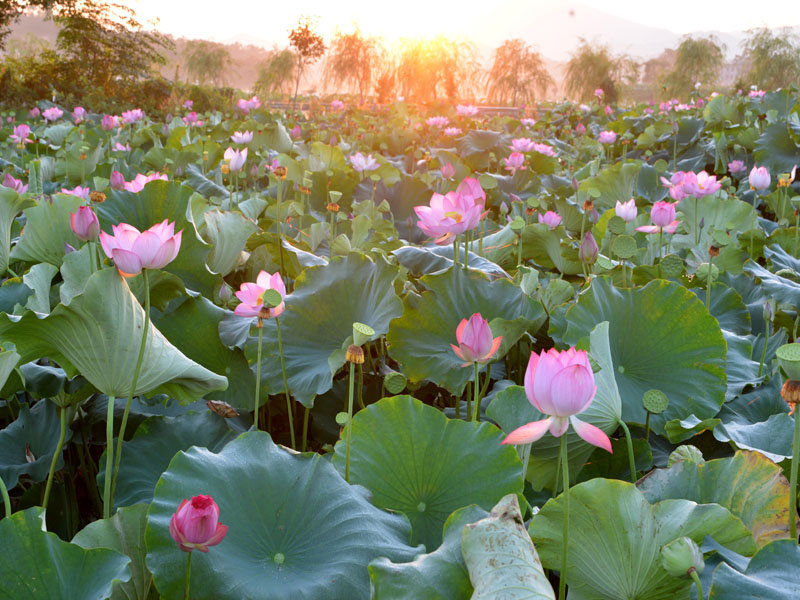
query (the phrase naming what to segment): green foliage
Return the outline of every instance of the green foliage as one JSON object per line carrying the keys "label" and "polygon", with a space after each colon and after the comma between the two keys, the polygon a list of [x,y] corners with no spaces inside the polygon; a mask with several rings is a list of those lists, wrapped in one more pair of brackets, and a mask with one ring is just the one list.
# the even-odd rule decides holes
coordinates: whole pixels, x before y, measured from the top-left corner
{"label": "green foliage", "polygon": [[744,42],[744,49],[750,64],[750,69],[744,77],[744,82],[747,86],[756,85],[761,89],[771,89],[787,87],[791,84],[800,82],[800,55],[798,51],[798,37],[787,28],[776,30],[763,28],[750,30],[748,39]]}
{"label": "green foliage", "polygon": [[535,101],[537,96],[542,97],[549,88],[555,85],[552,78],[548,72],[541,54],[533,49],[521,39],[518,38],[504,41],[495,51],[493,64],[487,75],[487,87],[488,95],[492,102],[510,103],[513,107],[522,102],[526,103]]}
{"label": "green foliage", "polygon": [[682,40],[677,49],[676,59],[673,68],[666,76],[663,82],[669,95],[686,97],[695,87],[699,83],[705,89],[713,89],[716,83],[719,71],[724,61],[724,44],[720,44],[713,35],[706,38],[695,39],[687,34]]}

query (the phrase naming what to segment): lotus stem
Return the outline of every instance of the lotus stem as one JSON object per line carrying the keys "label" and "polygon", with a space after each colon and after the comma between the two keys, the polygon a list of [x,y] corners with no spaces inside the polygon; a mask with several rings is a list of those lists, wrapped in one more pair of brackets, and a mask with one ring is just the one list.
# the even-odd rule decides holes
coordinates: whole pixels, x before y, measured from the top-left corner
{"label": "lotus stem", "polygon": [[473,411],[472,420],[476,422],[480,422],[480,395],[479,374],[479,370],[480,366],[478,362],[474,362],[474,373],[475,377],[474,386],[474,392]]}
{"label": "lotus stem", "polygon": [[453,244],[453,254],[454,266],[458,266],[459,264],[459,254],[458,239],[458,235],[456,235]]}
{"label": "lotus stem", "polygon": [[[635,484],[637,479],[637,474],[635,464],[635,457],[632,443],[632,439],[630,431],[626,423],[619,417],[618,422],[624,432],[626,440],[629,463],[631,482]],[[649,411],[648,413],[648,420],[649,418]],[[649,420],[648,422],[648,428],[649,426]]]}
{"label": "lotus stem", "polygon": [[259,430],[259,404],[260,390],[261,368],[262,354],[263,332],[263,321],[260,316],[257,323],[258,333],[257,362],[256,365],[256,378],[254,404],[254,429]]}
{"label": "lotus stem", "polygon": [[304,409],[304,413],[303,426],[301,446],[301,452],[305,452],[307,447],[307,435],[309,420],[310,409],[306,406]]}
{"label": "lotus stem", "polygon": [[701,581],[695,569],[691,569],[689,574],[694,582],[696,588],[697,598],[699,600],[703,600],[704,596]]}
{"label": "lotus stem", "polygon": [[706,307],[710,313],[711,310],[711,289],[713,281],[713,256],[709,255],[709,265],[707,279],[706,302]]}
{"label": "lotus stem", "polygon": [[112,479],[114,454],[113,437],[113,428],[115,396],[108,396],[106,432],[107,439],[106,458],[106,468],[104,482],[103,509],[103,515],[104,519],[111,517],[112,505],[111,483]]}
{"label": "lotus stem", "polygon": [[800,233],[800,209],[795,211],[796,221],[795,227],[794,238],[793,253],[795,257],[798,257],[798,233]]}
{"label": "lotus stem", "polygon": [[766,319],[765,328],[765,335],[764,344],[762,350],[762,354],[760,360],[758,373],[757,377],[761,377],[766,355],[767,347],[769,339],[771,335],[771,321]]}
{"label": "lotus stem", "polygon": [[1,476],[0,478],[0,493],[2,496],[5,512],[4,517],[8,517],[12,514],[11,511],[11,506],[10,499],[7,488]]}
{"label": "lotus stem", "polygon": [[88,242],[89,249],[90,261],[91,273],[95,273],[98,269],[97,258],[94,242]]}
{"label": "lotus stem", "polygon": [[466,392],[467,404],[466,414],[465,416],[468,421],[472,418],[472,399],[473,395],[472,386],[471,382],[468,382],[467,385],[467,394]]}
{"label": "lotus stem", "polygon": [[658,246],[657,259],[658,257],[658,277],[660,278],[662,277],[661,260],[661,256],[663,237],[663,228],[659,227]]}
{"label": "lotus stem", "polygon": [[465,232],[464,237],[464,266],[467,270],[468,265],[470,246],[470,232]]}
{"label": "lotus stem", "polygon": [[483,256],[483,241],[485,234],[485,218],[481,219],[481,229],[478,247],[478,251],[479,255]]}
{"label": "lotus stem", "polygon": [[800,417],[795,411],[794,418],[794,430],[792,452],[792,459],[790,475],[789,506],[789,515],[790,537],[797,544],[797,493],[798,471],[798,453],[800,450]]}
{"label": "lotus stem", "polygon": [[66,408],[59,407],[60,431],[58,442],[52,459],[45,489],[42,507],[46,510],[48,505],[50,493],[58,459],[62,451],[66,435],[67,413]]}
{"label": "lotus stem", "polygon": [[283,239],[283,233],[281,217],[281,211],[283,188],[283,183],[281,178],[278,178],[277,186],[278,186],[276,207],[277,213],[277,221],[279,240],[279,254],[280,270],[282,277],[285,272],[282,243]]}
{"label": "lotus stem", "polygon": [[518,235],[518,261],[517,265],[519,266],[523,264],[523,249],[522,232],[520,231]]}
{"label": "lotus stem", "polygon": [[532,448],[532,443],[524,445],[522,449],[522,465],[523,487],[526,479],[526,475]]}
{"label": "lotus stem", "polygon": [[699,244],[699,234],[698,216],[699,206],[698,208],[699,201],[695,196],[694,226],[695,234],[695,245]]}
{"label": "lotus stem", "polygon": [[190,588],[191,566],[191,561],[193,552],[191,551],[187,553],[187,559],[185,575],[184,600],[189,600],[190,596]]}
{"label": "lotus stem", "polygon": [[295,435],[293,421],[293,411],[291,403],[285,365],[282,341],[281,329],[278,317],[275,317],[277,332],[280,359],[284,390],[286,400],[290,434],[291,446],[293,450],[296,448]]}
{"label": "lotus stem", "polygon": [[562,467],[564,494],[564,513],[562,535],[562,548],[561,567],[559,575],[559,591],[558,600],[565,600],[567,566],[568,548],[569,518],[569,474],[568,459],[567,436],[565,434],[561,436],[560,447],[560,455]]}
{"label": "lotus stem", "polygon": [[358,402],[361,409],[364,409],[365,407],[363,400],[363,364],[359,362],[358,367]]}
{"label": "lotus stem", "polygon": [[330,232],[329,255],[329,259],[331,259],[333,255],[333,248],[335,236],[336,223],[335,220],[335,212],[331,211],[330,214]]}
{"label": "lotus stem", "polygon": [[650,426],[650,422],[651,412],[647,411],[646,421],[645,426],[645,440],[649,443]]}
{"label": "lotus stem", "polygon": [[[110,499],[113,501],[117,478],[121,460],[122,448],[126,427],[132,401],[137,385],[145,350],[150,321],[150,296],[149,275],[147,269],[142,269],[142,275],[143,279],[145,300],[144,315],[144,321],[142,335],[140,342],[139,351],[134,371],[131,387],[124,411],[118,436],[118,444],[114,466],[111,493]],[[112,473],[107,473],[105,477],[111,477]]]}
{"label": "lotus stem", "polygon": [[348,417],[346,437],[346,452],[345,475],[345,479],[349,484],[350,449],[352,426],[353,404],[354,389],[355,369],[355,362],[350,362],[349,382],[348,393]]}

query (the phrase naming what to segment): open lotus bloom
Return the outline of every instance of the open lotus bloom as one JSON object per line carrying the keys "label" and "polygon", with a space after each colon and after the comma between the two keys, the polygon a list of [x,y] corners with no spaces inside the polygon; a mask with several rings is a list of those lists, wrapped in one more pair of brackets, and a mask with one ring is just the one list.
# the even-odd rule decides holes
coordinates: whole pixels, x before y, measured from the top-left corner
{"label": "open lotus bloom", "polygon": [[434,193],[428,206],[418,206],[413,208],[419,219],[418,225],[426,234],[432,237],[437,237],[436,244],[445,243],[454,236],[476,227],[480,221],[483,205],[475,202],[469,194],[454,192],[449,192],[445,195]]}
{"label": "open lotus bloom", "polygon": [[539,355],[532,353],[526,371],[524,385],[527,398],[542,414],[549,415],[546,419],[529,423],[514,430],[503,440],[502,444],[525,444],[534,442],[543,437],[548,430],[556,437],[563,435],[571,424],[578,435],[588,443],[612,452],[611,444],[607,435],[599,428],[578,419],[576,415],[581,414],[591,405],[597,389],[595,384],[593,372],[586,352],[572,347],[565,351],[550,350],[544,351]]}
{"label": "open lotus bloom", "polygon": [[236,150],[230,147],[224,152],[224,159],[229,161],[229,167],[232,172],[240,171],[243,167],[248,155],[248,151],[247,147],[242,150]]}
{"label": "open lotus bloom", "polygon": [[376,159],[370,154],[365,156],[360,152],[358,152],[348,157],[348,158],[354,170],[360,172],[375,170],[379,168],[380,166]]}
{"label": "open lotus bloom", "polygon": [[144,269],[160,269],[170,263],[177,255],[180,248],[182,232],[174,233],[174,223],[169,223],[166,219],[162,222],[155,225],[143,232],[128,224],[112,225],[113,236],[101,230],[100,235],[101,245],[107,256],[113,260],[118,269],[123,275],[130,276],[138,274]]}
{"label": "open lotus bloom", "polygon": [[514,152],[522,152],[522,153],[531,151],[534,147],[534,142],[529,138],[522,137],[524,138],[516,138],[512,139],[512,143],[510,149]]}
{"label": "open lotus bloom", "polygon": [[203,495],[197,495],[190,500],[184,499],[180,504],[176,512],[172,515],[169,527],[170,535],[183,551],[190,552],[195,549],[204,552],[209,552],[209,547],[219,544],[224,538],[228,531],[228,527],[219,523],[219,508],[211,496]]}
{"label": "open lotus bloom", "polygon": [[483,319],[480,313],[474,313],[469,320],[463,319],[457,328],[456,333],[458,346],[451,344],[452,349],[459,358],[464,361],[461,367],[466,367],[475,363],[484,364],[490,361],[496,353],[502,340],[502,336],[493,338],[492,333],[487,320]]}
{"label": "open lotus bloom", "polygon": [[660,201],[653,204],[651,211],[651,219],[654,225],[636,227],[636,231],[647,233],[658,233],[662,232],[671,234],[675,232],[680,221],[675,219],[676,214],[675,203]]}
{"label": "open lotus bloom", "polygon": [[251,142],[253,138],[253,131],[245,131],[243,132],[235,131],[230,139],[235,143],[242,144],[247,144]]}
{"label": "open lotus bloom", "polygon": [[771,179],[769,171],[766,167],[760,167],[754,166],[749,175],[749,182],[751,189],[762,191],[769,188],[771,183]]}
{"label": "open lotus bloom", "polygon": [[637,207],[634,199],[631,199],[623,203],[618,200],[616,203],[615,210],[616,216],[620,217],[627,223],[631,222],[636,219],[637,213]]}
{"label": "open lotus bloom", "polygon": [[552,230],[556,228],[562,222],[562,218],[554,211],[547,211],[544,215],[538,214],[537,217],[539,223],[545,224]]}
{"label": "open lotus bloom", "polygon": [[264,306],[263,297],[266,290],[271,289],[278,291],[283,299],[286,294],[285,285],[279,272],[272,274],[262,270],[259,274],[255,283],[249,282],[243,283],[235,294],[241,302],[234,310],[235,314],[246,317],[277,317],[284,311],[285,305],[284,301],[275,307]]}

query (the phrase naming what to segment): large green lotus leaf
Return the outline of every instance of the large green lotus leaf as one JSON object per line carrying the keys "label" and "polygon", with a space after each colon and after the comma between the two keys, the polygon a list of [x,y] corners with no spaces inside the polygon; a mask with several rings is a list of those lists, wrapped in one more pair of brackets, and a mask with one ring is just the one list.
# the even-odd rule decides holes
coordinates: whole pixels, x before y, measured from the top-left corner
{"label": "large green lotus leaf", "polygon": [[462,553],[475,590],[470,600],[493,600],[500,598],[511,600],[555,600],[555,594],[544,572],[538,555],[525,528],[516,495],[511,494],[504,497],[492,510],[489,517],[464,527],[462,535]]}
{"label": "large green lotus leaf", "polygon": [[369,569],[373,590],[372,600],[402,600],[412,598],[424,598],[428,600],[471,600],[473,589],[461,549],[462,531],[467,524],[476,522],[488,516],[487,511],[473,504],[455,511],[446,521],[443,530],[443,541],[439,548],[428,554],[419,555],[412,562],[397,564],[386,558],[379,558],[370,563]]}
{"label": "large green lotus leaf", "polygon": [[795,141],[789,131],[785,121],[780,121],[768,126],[757,140],[755,144],[754,158],[758,165],[768,167],[772,174],[790,172],[797,163],[798,153],[800,153],[800,147]]}
{"label": "large green lotus leaf", "polygon": [[371,595],[367,563],[381,555],[398,562],[410,561],[421,550],[407,545],[410,532],[406,518],[379,510],[368,501],[366,489],[346,484],[330,463],[317,454],[296,455],[278,447],[265,432],[248,432],[228,444],[218,455],[197,446],[176,455],[158,483],[149,513],[146,535],[148,564],[162,598],[182,597],[186,558],[169,535],[169,520],[181,501],[200,493],[212,496],[220,508],[220,522],[229,527],[226,538],[206,554],[195,552],[192,568],[191,597],[196,600],[227,598],[261,598],[267,593],[272,600],[310,600],[367,599]]}
{"label": "large green lotus leaf", "polygon": [[[621,403],[611,360],[608,337],[608,322],[602,322],[592,331],[590,356],[600,366],[600,370],[595,376],[597,391],[591,405],[580,415],[580,419],[600,428],[607,434],[611,434],[618,428],[621,415]],[[547,418],[528,399],[523,386],[508,386],[497,394],[487,409],[487,416],[498,424],[506,434],[527,423]],[[546,488],[552,489],[556,488],[560,439],[550,435],[546,435],[532,445],[526,477],[536,491]],[[587,460],[595,449],[576,434],[571,426],[566,433],[570,468],[570,480],[575,481]]]}
{"label": "large green lotus leaf", "polygon": [[143,190],[137,193],[111,190],[105,202],[95,206],[102,229],[108,233],[112,233],[111,226],[120,223],[127,223],[142,231],[166,219],[175,223],[175,231],[183,230],[180,252],[175,259],[162,269],[180,277],[188,288],[201,292],[208,297],[212,297],[214,291],[221,283],[221,277],[210,272],[205,265],[211,247],[200,238],[191,219],[190,200],[194,192],[188,186],[157,180],[147,184]]}
{"label": "large green lotus leaf", "polygon": [[725,563],[721,564],[714,572],[712,585],[708,596],[709,600],[749,600],[753,599],[786,600],[794,600],[800,596],[800,547],[792,540],[777,540],[762,548],[751,560],[743,573]]}
{"label": "large green lotus leaf", "polygon": [[617,162],[612,165],[606,167],[595,176],[582,181],[579,188],[580,198],[585,200],[589,194],[589,190],[594,189],[598,195],[592,197],[595,205],[600,210],[614,208],[617,201],[625,202],[636,194],[650,198],[657,201],[664,198],[666,190],[660,186],[651,184],[646,175],[650,175],[649,166],[638,162]]}
{"label": "large green lotus leaf", "polygon": [[685,418],[692,414],[702,420],[715,416],[724,400],[726,388],[725,360],[726,346],[719,324],[695,295],[680,285],[664,280],[654,280],[642,288],[617,289],[608,277],[594,279],[591,286],[566,313],[567,330],[561,333],[566,344],[575,344],[588,335],[597,322],[608,321],[610,349],[622,403],[624,421],[644,424],[647,414],[642,405],[643,394],[650,389],[659,389],[667,395],[670,405],[665,412],[651,417],[651,428],[662,435],[666,421]]}
{"label": "large green lotus leaf", "polygon": [[[334,375],[345,362],[345,343],[352,335],[353,322],[365,323],[376,331],[373,340],[387,332],[390,321],[402,313],[402,304],[394,291],[393,282],[399,271],[380,257],[374,262],[364,256],[352,254],[335,260],[326,266],[306,268],[297,278],[294,291],[284,299],[286,308],[280,318],[284,354],[289,387],[295,399],[310,407],[315,395],[324,393],[331,388]],[[283,388],[275,319],[266,319],[263,328],[262,385],[265,392],[271,394],[282,393]],[[257,339],[252,335],[247,341],[246,352],[249,359],[255,362],[257,354]]]}
{"label": "large green lotus leaf", "polygon": [[553,230],[541,223],[534,223],[525,227],[522,232],[523,253],[524,259],[531,259],[537,264],[550,269],[556,269],[563,274],[572,275],[582,273],[582,267],[578,255],[578,250],[564,242],[565,233],[561,227]]}
{"label": "large green lotus leaf", "polygon": [[657,469],[645,476],[637,485],[651,504],[669,498],[681,498],[700,503],[717,503],[728,509],[750,529],[758,545],[762,546],[774,540],[789,537],[788,508],[786,501],[789,493],[789,485],[779,466],[761,454],[753,451],[737,451],[733,457],[717,459],[698,464],[690,461],[681,461],[666,469]]}
{"label": "large green lotus leaf", "polygon": [[[751,334],[751,319],[750,314],[740,294],[734,289],[722,283],[714,282],[712,287],[710,313],[716,318],[723,330],[742,336]],[[699,299],[705,303],[706,293],[706,288],[691,288],[691,290]]]}
{"label": "large green lotus leaf", "polygon": [[40,263],[31,267],[28,272],[23,275],[23,281],[33,292],[26,303],[25,308],[44,314],[50,313],[50,291],[52,279],[58,271],[58,268],[48,263]]}
{"label": "large green lotus leaf", "polygon": [[[87,282],[83,293],[73,297],[69,305],[60,304],[48,315],[42,318],[29,311],[21,317],[0,314],[0,336],[14,343],[24,362],[47,356],[61,365],[70,378],[79,373],[101,392],[116,396],[126,396],[130,391],[145,313],[116,269],[104,269],[93,274]],[[227,379],[211,372],[186,357],[151,323],[135,394],[165,393],[182,401],[190,401],[227,386]]]}
{"label": "large green lotus leaf", "polygon": [[156,326],[185,356],[217,374],[225,376],[230,384],[226,389],[207,393],[205,398],[225,401],[238,409],[252,410],[255,390],[255,375],[249,366],[243,352],[237,348],[230,349],[221,342],[218,331],[218,325],[226,314],[224,310],[202,296],[188,298],[174,310],[153,317]]}
{"label": "large green lotus leaf", "polygon": [[[449,515],[455,510],[469,504],[476,504],[488,510],[505,494],[522,492],[521,462],[513,448],[500,445],[504,435],[492,424],[449,420],[443,413],[409,396],[397,396],[383,399],[356,414],[351,422],[350,483],[366,486],[372,493],[375,506],[405,513],[412,524],[412,543],[423,543],[431,551],[442,543],[442,528]],[[343,475],[345,471],[346,427],[342,439],[336,445],[332,463]]]}
{"label": "large green lotus leaf", "polygon": [[88,549],[61,540],[53,533],[43,531],[44,512],[39,506],[16,513],[0,522],[0,537],[3,541],[3,550],[0,554],[0,571],[3,575],[1,586],[4,600],[104,600],[112,594],[112,586],[130,579],[129,558],[113,550],[104,548]]}
{"label": "large green lotus leaf", "polygon": [[742,270],[760,280],[759,285],[763,293],[781,303],[787,304],[791,306],[796,306],[800,305],[800,284],[792,280],[773,273],[749,259]]}
{"label": "large green lotus leaf", "polygon": [[[397,258],[399,263],[417,278],[424,275],[442,271],[453,266],[453,249],[450,245],[439,247],[426,247],[404,246],[392,252]],[[509,278],[508,274],[500,266],[473,252],[469,252],[469,268],[481,271],[494,278]],[[464,260],[462,252],[459,260]]]}
{"label": "large green lotus leaf", "polygon": [[[124,507],[139,503],[149,503],[153,497],[153,492],[160,477],[167,468],[171,459],[177,452],[188,449],[192,446],[204,447],[213,452],[218,452],[230,441],[236,437],[236,433],[226,425],[225,419],[209,411],[201,413],[194,413],[177,417],[154,416],[147,419],[139,425],[133,438],[123,443],[122,457],[115,494],[115,507]],[[102,490],[105,477],[105,458],[100,460],[100,471],[98,475],[98,486]]]}
{"label": "large green lotus leaf", "polygon": [[[670,600],[688,597],[691,579],[671,577],[661,565],[660,548],[676,538],[686,536],[699,544],[709,534],[719,543],[735,551],[746,554],[755,552],[756,546],[751,534],[739,519],[718,504],[699,504],[686,500],[665,500],[651,505],[634,485],[627,482],[597,478],[574,486],[569,493],[570,501],[567,582],[571,600]],[[564,509],[564,494],[547,502],[533,519],[529,530],[545,567],[560,570]]]}
{"label": "large green lotus leaf", "polygon": [[241,253],[245,248],[247,240],[251,234],[259,229],[254,222],[238,212],[224,212],[217,210],[212,210],[204,213],[207,233],[212,245],[212,250],[208,258],[208,265],[212,272],[225,276],[230,273],[238,264]]}
{"label": "large green lotus leaf", "polygon": [[34,201],[29,199],[25,199],[18,195],[16,191],[11,188],[0,186],[0,274],[5,274],[8,268],[11,249],[11,229],[15,218],[22,211],[34,205]]}
{"label": "large green lotus leaf", "polygon": [[148,506],[143,504],[120,509],[111,518],[98,520],[88,525],[73,538],[72,543],[85,549],[106,548],[130,557],[131,579],[126,582],[115,582],[110,600],[147,600],[152,584],[152,576],[147,569],[145,562],[146,551],[145,540],[145,531]]}
{"label": "large green lotus leaf", "polygon": [[[26,475],[36,482],[44,481],[47,477],[49,469],[57,444],[60,425],[55,404],[42,399],[31,408],[25,403],[21,404],[17,419],[0,431],[0,476],[9,490],[16,486],[20,476]],[[63,467],[63,457],[58,457],[57,470]],[[32,454],[34,460],[30,461],[28,451]]]}
{"label": "large green lotus leaf", "polygon": [[458,396],[473,375],[471,368],[461,368],[462,361],[452,351],[451,344],[456,344],[456,330],[460,321],[477,312],[490,322],[496,319],[517,323],[516,335],[509,339],[505,337],[496,358],[502,358],[503,354],[521,337],[525,330],[537,330],[546,317],[540,303],[524,295],[519,287],[506,280],[490,282],[484,274],[476,271],[455,268],[438,274],[424,276],[420,280],[427,289],[421,295],[409,294],[404,300],[403,316],[391,323],[387,337],[390,355],[400,364],[404,373],[413,382],[429,380],[446,388]]}
{"label": "large green lotus leaf", "polygon": [[10,258],[32,262],[45,262],[60,267],[65,255],[65,245],[69,244],[73,247],[78,247],[81,243],[71,230],[70,223],[70,213],[76,212],[84,202],[81,198],[72,195],[56,194],[51,201],[44,201],[23,211],[26,218],[26,224],[21,236],[11,252]]}
{"label": "large green lotus leaf", "polygon": [[[715,195],[696,202],[694,198],[688,198],[682,201],[678,207],[683,216],[682,220],[686,233],[677,233],[672,236],[671,241],[672,247],[676,249],[693,249],[695,256],[693,262],[708,262],[707,250],[713,241],[712,234],[713,230],[745,231],[756,227],[756,214],[752,205],[735,198],[723,198]],[[696,245],[694,223],[703,224],[698,237],[699,241]],[[719,264],[719,260],[714,260],[715,264]]]}

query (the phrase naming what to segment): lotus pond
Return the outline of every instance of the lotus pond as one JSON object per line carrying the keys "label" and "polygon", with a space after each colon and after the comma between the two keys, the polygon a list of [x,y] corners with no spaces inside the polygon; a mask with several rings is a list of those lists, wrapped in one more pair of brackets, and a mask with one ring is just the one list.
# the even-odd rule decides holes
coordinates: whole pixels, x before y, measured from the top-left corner
{"label": "lotus pond", "polygon": [[401,104],[366,111],[340,102],[306,112],[270,110],[255,97],[204,115],[193,112],[189,101],[158,120],[132,108],[115,117],[47,103],[3,113],[0,125],[0,492],[0,597],[14,600],[137,599],[528,599],[613,600],[799,598],[800,552],[797,542],[797,454],[800,450],[800,424],[793,413],[800,396],[800,200],[794,178],[800,159],[800,103],[794,89],[636,106],[549,104],[530,114],[494,114],[465,106],[426,111]]}

